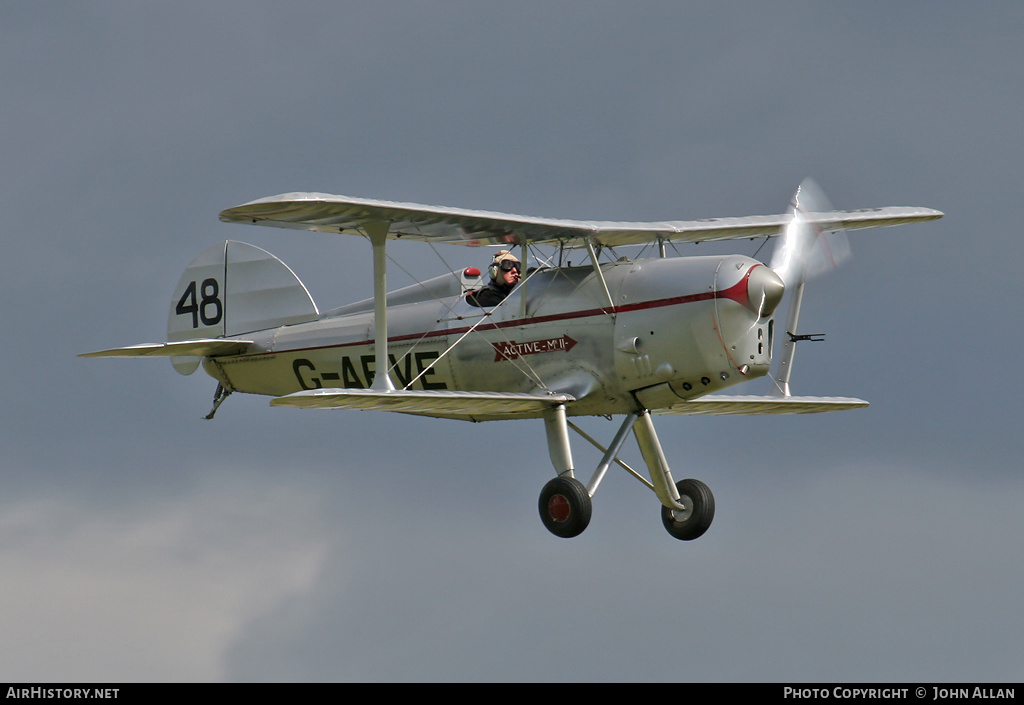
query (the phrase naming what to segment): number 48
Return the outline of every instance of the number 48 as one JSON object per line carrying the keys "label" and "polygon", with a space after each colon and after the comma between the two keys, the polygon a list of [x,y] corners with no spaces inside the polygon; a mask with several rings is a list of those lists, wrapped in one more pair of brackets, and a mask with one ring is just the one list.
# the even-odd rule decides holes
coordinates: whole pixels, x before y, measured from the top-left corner
{"label": "number 48", "polygon": [[204,280],[198,288],[199,297],[197,301],[197,281],[190,282],[177,304],[175,310],[177,315],[191,314],[193,328],[198,328],[201,320],[204,326],[214,326],[222,320],[223,308],[219,295],[219,285],[216,279],[210,278]]}

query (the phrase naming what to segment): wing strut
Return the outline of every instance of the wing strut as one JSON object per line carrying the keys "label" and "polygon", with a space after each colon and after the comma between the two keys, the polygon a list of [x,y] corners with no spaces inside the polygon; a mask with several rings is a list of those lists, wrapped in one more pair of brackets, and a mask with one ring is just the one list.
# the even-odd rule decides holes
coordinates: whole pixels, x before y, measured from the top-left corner
{"label": "wing strut", "polygon": [[385,249],[389,225],[385,220],[365,224],[364,228],[371,242],[373,250],[373,259],[375,323],[375,367],[376,371],[371,389],[378,390],[391,390],[395,389],[388,373],[388,339],[387,316],[386,263]]}
{"label": "wing strut", "polygon": [[776,394],[786,397],[791,397],[790,382],[798,337],[795,333],[799,320],[802,301],[805,285],[805,281],[801,279],[796,288],[793,295],[787,317],[786,330],[787,335],[783,345],[782,358],[779,368]]}
{"label": "wing strut", "polygon": [[604,277],[601,269],[599,260],[593,244],[593,239],[588,237],[586,240],[587,250],[592,263],[593,268],[601,285],[607,303],[609,307],[608,313],[614,320],[615,316],[615,305]]}
{"label": "wing strut", "polygon": [[529,269],[528,264],[529,250],[527,241],[523,240],[521,247],[521,253],[520,257],[521,263],[521,273],[522,279],[519,285],[521,301],[520,308],[520,317],[524,320],[527,316],[527,296],[526,285],[529,278],[527,275]]}

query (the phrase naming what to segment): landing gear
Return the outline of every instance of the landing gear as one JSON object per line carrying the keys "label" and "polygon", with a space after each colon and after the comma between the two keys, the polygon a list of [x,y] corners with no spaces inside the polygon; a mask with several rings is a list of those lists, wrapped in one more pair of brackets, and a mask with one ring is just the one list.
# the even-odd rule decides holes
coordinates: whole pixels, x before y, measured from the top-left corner
{"label": "landing gear", "polygon": [[706,532],[713,520],[715,508],[713,495],[710,490],[703,482],[693,479],[684,479],[675,484],[679,496],[678,504],[683,506],[682,510],[662,506],[662,520],[667,531],[675,538],[681,540],[692,540],[701,536]]}
{"label": "landing gear", "polygon": [[540,495],[538,507],[543,524],[553,534],[562,538],[572,538],[583,532],[589,524],[592,513],[592,502],[585,486],[575,478],[559,477],[551,480],[544,487]]}
{"label": "landing gear", "polygon": [[[714,497],[704,482],[691,479],[674,481],[648,410],[644,409],[628,414],[607,450],[568,420],[564,404],[557,404],[547,410],[544,415],[550,458],[558,476],[546,484],[540,495],[539,510],[544,526],[555,535],[564,538],[575,537],[585,530],[591,518],[593,496],[611,464],[617,463],[653,491],[661,502],[663,523],[670,534],[679,540],[694,540],[706,532],[714,518]],[[587,486],[575,478],[568,432],[571,428],[605,453]],[[621,461],[617,455],[630,431],[635,437],[650,475],[650,481]]]}

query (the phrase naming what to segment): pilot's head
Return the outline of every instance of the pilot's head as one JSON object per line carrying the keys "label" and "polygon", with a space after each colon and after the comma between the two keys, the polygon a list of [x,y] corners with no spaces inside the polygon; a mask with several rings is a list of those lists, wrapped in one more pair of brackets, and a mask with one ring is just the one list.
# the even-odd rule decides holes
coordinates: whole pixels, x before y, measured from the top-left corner
{"label": "pilot's head", "polygon": [[517,257],[507,250],[501,250],[495,256],[489,268],[490,279],[498,286],[506,288],[511,288],[519,281],[521,265]]}

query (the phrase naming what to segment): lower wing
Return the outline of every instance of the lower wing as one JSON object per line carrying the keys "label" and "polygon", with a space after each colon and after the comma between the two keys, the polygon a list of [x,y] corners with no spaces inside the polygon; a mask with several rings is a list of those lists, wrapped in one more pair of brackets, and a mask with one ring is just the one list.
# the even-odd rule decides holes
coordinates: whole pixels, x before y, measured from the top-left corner
{"label": "lower wing", "polygon": [[741,415],[798,414],[818,413],[867,407],[869,403],[862,399],[843,397],[815,397],[811,396],[785,397],[745,395],[708,395],[663,409],[654,410],[657,414],[702,415]]}
{"label": "lower wing", "polygon": [[384,390],[332,388],[303,391],[275,398],[270,402],[272,406],[303,408],[339,408],[398,412],[436,417],[478,421],[503,419],[540,417],[547,410],[554,406],[575,401],[575,397],[565,394],[542,394],[436,390]]}

